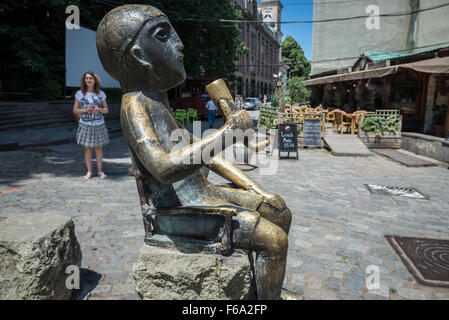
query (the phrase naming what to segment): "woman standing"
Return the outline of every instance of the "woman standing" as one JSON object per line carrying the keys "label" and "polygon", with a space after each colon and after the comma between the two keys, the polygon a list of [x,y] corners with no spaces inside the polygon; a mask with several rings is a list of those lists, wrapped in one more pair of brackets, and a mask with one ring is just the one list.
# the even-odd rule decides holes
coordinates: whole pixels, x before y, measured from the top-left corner
{"label": "woman standing", "polygon": [[76,91],[73,113],[80,116],[78,128],[76,136],[77,144],[84,146],[84,154],[87,172],[84,178],[88,179],[92,177],[92,149],[95,149],[98,174],[100,178],[104,179],[108,177],[102,170],[102,166],[103,154],[102,147],[109,143],[108,133],[104,119],[103,114],[108,113],[108,109],[106,101],[106,96],[104,92],[100,90],[100,80],[95,73],[88,71],[81,77],[81,90]]}

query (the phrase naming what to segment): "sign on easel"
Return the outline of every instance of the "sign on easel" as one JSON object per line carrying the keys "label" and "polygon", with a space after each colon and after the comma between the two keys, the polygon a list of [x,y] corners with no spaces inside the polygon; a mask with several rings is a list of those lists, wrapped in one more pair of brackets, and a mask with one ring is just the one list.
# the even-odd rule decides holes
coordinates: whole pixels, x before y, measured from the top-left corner
{"label": "sign on easel", "polygon": [[[290,152],[294,152],[296,155],[295,159],[298,159],[298,133],[296,124],[279,124],[278,134],[279,148],[279,159],[284,158],[290,158]],[[281,157],[281,152],[288,152],[288,157]]]}
{"label": "sign on easel", "polygon": [[321,121],[318,119],[305,119],[304,122],[304,141],[303,145],[306,146],[321,146]]}

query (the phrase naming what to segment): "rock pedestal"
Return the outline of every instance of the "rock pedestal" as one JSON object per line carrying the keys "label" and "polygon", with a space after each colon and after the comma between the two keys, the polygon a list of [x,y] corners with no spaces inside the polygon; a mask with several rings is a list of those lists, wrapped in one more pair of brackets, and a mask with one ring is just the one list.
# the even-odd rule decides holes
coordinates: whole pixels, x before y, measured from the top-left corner
{"label": "rock pedestal", "polygon": [[145,244],[140,249],[133,268],[136,291],[143,300],[157,299],[164,299],[187,300],[204,299],[208,300],[249,299],[253,297],[254,289],[252,283],[252,277],[251,266],[247,255],[242,253],[234,253],[228,257],[217,254],[193,253],[184,253],[174,248],[162,248]]}
{"label": "rock pedestal", "polygon": [[73,274],[66,274],[66,268],[70,265],[81,266],[81,253],[80,246],[75,236],[74,224],[70,217],[52,213],[31,213],[29,214],[16,214],[0,222],[0,300],[9,299],[52,299],[70,299],[72,291],[66,287],[66,279]]}

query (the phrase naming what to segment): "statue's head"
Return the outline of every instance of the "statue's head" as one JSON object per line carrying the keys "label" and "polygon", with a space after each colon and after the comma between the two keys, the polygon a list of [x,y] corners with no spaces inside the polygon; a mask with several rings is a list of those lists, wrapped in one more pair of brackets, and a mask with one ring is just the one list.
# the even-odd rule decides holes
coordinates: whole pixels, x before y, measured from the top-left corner
{"label": "statue's head", "polygon": [[96,38],[98,53],[103,66],[107,72],[123,86],[127,86],[131,83],[138,83],[147,89],[156,90],[167,90],[180,84],[184,81],[186,76],[183,63],[183,44],[164,13],[150,5],[123,5],[112,10],[104,16],[98,27]]}

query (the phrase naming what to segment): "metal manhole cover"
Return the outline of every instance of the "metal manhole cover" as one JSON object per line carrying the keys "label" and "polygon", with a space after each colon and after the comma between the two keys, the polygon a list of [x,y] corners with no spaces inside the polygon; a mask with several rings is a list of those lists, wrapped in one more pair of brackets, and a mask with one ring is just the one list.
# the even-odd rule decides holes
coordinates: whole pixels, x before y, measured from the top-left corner
{"label": "metal manhole cover", "polygon": [[449,287],[449,240],[433,239],[420,238],[385,235],[386,238],[395,251],[399,256],[409,271],[418,282],[425,285],[434,286]]}
{"label": "metal manhole cover", "polygon": [[410,187],[397,187],[381,185],[369,184],[365,184],[365,185],[370,192],[374,194],[389,195],[408,197],[408,198],[425,199],[430,200],[430,196],[427,195],[414,188]]}

